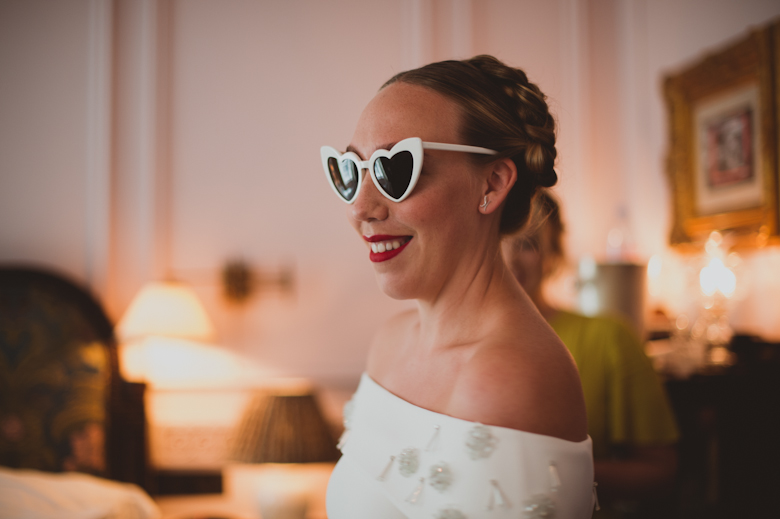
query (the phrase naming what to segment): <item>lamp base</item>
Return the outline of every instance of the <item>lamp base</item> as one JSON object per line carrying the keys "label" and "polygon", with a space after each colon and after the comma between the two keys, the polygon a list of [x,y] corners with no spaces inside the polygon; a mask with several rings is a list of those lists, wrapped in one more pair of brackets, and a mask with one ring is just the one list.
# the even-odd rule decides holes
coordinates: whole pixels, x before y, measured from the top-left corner
{"label": "lamp base", "polygon": [[263,519],[325,519],[325,497],[328,479],[335,463],[287,464],[269,464],[230,463],[223,468],[223,486],[226,497],[246,510],[253,510],[255,514]]}
{"label": "lamp base", "polygon": [[300,478],[296,479],[289,473],[269,477],[262,486],[256,489],[256,500],[262,519],[306,519],[309,502],[308,490],[305,484]]}

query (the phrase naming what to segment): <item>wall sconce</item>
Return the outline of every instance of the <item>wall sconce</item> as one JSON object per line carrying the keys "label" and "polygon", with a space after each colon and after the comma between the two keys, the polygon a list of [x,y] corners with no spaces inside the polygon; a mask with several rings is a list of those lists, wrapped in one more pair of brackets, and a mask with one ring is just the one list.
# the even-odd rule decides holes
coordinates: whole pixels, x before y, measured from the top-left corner
{"label": "wall sconce", "polygon": [[240,462],[226,466],[224,481],[226,491],[231,497],[247,506],[259,506],[262,519],[304,519],[313,493],[311,474],[305,474],[305,467],[295,464],[305,464],[331,462],[337,460],[340,454],[336,448],[336,443],[311,391],[304,387],[295,389],[261,394],[248,406],[242,423],[238,430],[233,450],[233,459]]}
{"label": "wall sconce", "polygon": [[271,273],[253,269],[245,260],[238,259],[227,262],[220,272],[224,298],[232,304],[244,304],[257,290],[266,288],[275,287],[283,291],[292,291],[294,283],[293,269],[288,266]]}

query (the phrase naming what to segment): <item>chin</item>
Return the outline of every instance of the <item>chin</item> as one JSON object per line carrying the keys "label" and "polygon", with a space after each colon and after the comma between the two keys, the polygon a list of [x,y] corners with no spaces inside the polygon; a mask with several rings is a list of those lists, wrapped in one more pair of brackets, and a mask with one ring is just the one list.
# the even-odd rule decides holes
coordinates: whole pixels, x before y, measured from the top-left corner
{"label": "chin", "polygon": [[409,281],[408,276],[401,280],[396,276],[375,272],[375,278],[380,289],[384,294],[393,299],[400,300],[407,300],[416,298],[419,293],[419,289],[420,285]]}

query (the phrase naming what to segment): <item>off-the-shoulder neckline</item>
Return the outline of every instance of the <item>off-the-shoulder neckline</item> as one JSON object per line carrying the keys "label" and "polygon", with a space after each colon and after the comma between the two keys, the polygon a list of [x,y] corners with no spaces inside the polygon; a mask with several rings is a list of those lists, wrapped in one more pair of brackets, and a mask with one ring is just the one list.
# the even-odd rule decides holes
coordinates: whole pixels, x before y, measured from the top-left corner
{"label": "off-the-shoulder neckline", "polygon": [[477,425],[484,425],[497,430],[505,431],[509,434],[517,434],[528,435],[542,439],[559,441],[569,445],[577,446],[591,443],[590,435],[580,441],[574,441],[552,436],[502,426],[476,422],[456,417],[427,409],[412,403],[404,399],[387,389],[372,378],[367,372],[363,372],[361,376],[362,380],[388,396],[402,403],[427,413],[431,413],[447,419],[474,426]]}

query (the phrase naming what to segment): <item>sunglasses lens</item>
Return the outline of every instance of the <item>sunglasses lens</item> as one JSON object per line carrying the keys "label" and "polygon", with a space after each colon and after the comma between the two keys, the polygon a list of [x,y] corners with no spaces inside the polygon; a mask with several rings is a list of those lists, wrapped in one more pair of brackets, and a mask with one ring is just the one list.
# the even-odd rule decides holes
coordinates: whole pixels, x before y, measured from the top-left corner
{"label": "sunglasses lens", "polygon": [[339,162],[335,157],[328,158],[328,168],[330,177],[339,194],[347,201],[351,201],[355,194],[357,188],[358,176],[359,172],[356,164],[351,160],[346,159]]}
{"label": "sunglasses lens", "polygon": [[397,200],[403,196],[409,186],[412,177],[413,165],[413,156],[411,152],[407,151],[402,151],[392,156],[391,158],[381,157],[376,160],[374,164],[374,171],[375,177],[382,189],[392,198]]}

